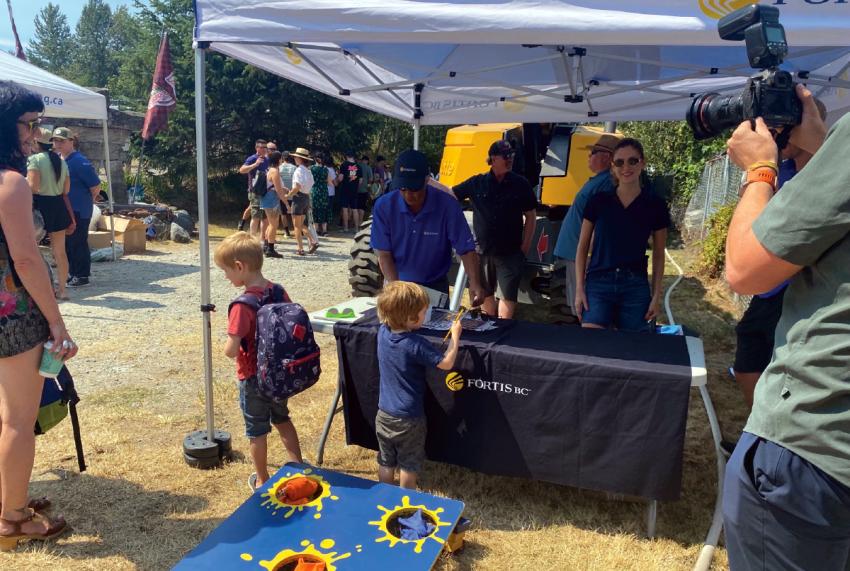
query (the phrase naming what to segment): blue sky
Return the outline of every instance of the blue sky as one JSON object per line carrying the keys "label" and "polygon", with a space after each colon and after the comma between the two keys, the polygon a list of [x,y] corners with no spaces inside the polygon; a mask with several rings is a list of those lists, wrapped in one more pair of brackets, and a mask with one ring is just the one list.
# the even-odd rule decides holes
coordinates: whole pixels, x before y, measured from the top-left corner
{"label": "blue sky", "polygon": [[[11,0],[13,13],[20,38],[25,47],[34,34],[34,18],[51,0]],[[4,0],[0,4],[0,49],[7,51],[14,47],[14,38],[8,16],[8,10]],[[60,6],[62,13],[66,15],[70,27],[73,32],[83,7],[88,0],[52,0],[52,3]],[[123,5],[132,7],[133,2],[125,0],[105,0],[114,9]]]}

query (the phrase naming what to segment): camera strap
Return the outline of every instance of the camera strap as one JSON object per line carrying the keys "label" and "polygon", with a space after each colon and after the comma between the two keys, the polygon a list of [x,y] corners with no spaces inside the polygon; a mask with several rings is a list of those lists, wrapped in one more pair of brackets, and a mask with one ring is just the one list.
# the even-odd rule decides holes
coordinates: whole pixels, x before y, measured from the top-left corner
{"label": "camera strap", "polygon": [[776,136],[775,140],[778,150],[781,151],[786,147],[789,141],[790,135],[794,126],[787,126]]}

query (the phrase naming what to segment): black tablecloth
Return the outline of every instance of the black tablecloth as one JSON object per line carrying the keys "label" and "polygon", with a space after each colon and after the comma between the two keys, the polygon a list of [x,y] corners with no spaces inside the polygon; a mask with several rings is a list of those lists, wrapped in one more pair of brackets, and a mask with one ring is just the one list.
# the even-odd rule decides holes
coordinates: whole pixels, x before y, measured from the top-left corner
{"label": "black tablecloth", "polygon": [[[485,473],[530,478],[579,487],[665,500],[678,499],[681,489],[682,456],[691,377],[690,363],[684,337],[625,333],[521,322],[504,322],[498,330],[484,333],[464,332],[455,369],[463,378],[435,369],[429,373],[425,405],[429,428],[426,449],[428,459],[456,464]],[[379,378],[376,348],[378,321],[372,316],[355,324],[335,324],[343,396],[347,443],[377,450],[374,428],[378,402]],[[422,329],[420,333],[439,345],[443,334]]]}

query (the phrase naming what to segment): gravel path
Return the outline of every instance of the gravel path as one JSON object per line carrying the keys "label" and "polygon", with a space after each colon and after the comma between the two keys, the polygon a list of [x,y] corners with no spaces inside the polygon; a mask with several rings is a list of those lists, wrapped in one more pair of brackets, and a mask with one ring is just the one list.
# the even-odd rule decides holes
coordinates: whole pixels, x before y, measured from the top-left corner
{"label": "gravel path", "polygon": [[[86,394],[108,386],[159,385],[168,392],[186,394],[181,384],[188,382],[199,392],[202,385],[196,381],[203,378],[200,301],[200,246],[196,240],[189,244],[149,242],[146,254],[125,256],[116,262],[92,263],[91,286],[68,289],[72,300],[60,305],[68,329],[80,347],[78,355],[69,365],[81,393]],[[278,243],[278,250],[285,255],[283,259],[266,259],[263,270],[266,277],[283,284],[294,301],[302,304],[309,311],[337,303],[350,294],[347,266],[351,235],[335,234],[322,239],[320,248],[315,255],[301,257],[294,254],[294,240],[284,239]],[[212,331],[214,354],[214,378],[232,377],[232,364],[216,353],[225,336],[227,304],[239,293],[213,264],[211,272],[211,300],[218,310],[212,314]],[[213,237],[209,246],[212,253],[221,237]]]}

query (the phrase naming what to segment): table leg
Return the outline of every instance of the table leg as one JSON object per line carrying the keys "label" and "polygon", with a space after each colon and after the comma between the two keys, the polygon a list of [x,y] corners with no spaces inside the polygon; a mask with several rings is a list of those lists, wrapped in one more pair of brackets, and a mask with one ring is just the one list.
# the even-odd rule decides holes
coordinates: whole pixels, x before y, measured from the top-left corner
{"label": "table leg", "polygon": [[658,504],[657,500],[650,500],[647,507],[647,537],[654,540],[656,532],[657,510]]}
{"label": "table leg", "polygon": [[322,466],[324,449],[326,442],[329,433],[333,418],[341,409],[339,406],[342,390],[342,384],[341,380],[338,380],[336,389],[323,429],[318,445],[316,457],[316,466]]}
{"label": "table leg", "polygon": [[710,567],[714,552],[718,542],[723,523],[722,518],[722,497],[726,463],[721,446],[721,433],[718,420],[706,385],[700,385],[699,389],[708,418],[713,438],[717,462],[717,493],[712,523],[697,562],[694,567],[694,571],[707,571]]}

